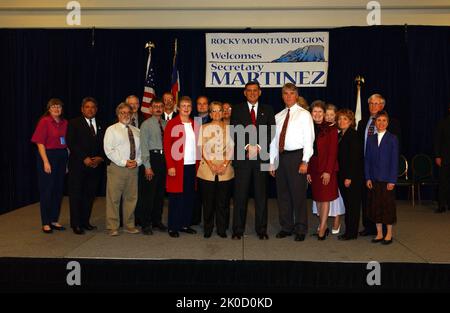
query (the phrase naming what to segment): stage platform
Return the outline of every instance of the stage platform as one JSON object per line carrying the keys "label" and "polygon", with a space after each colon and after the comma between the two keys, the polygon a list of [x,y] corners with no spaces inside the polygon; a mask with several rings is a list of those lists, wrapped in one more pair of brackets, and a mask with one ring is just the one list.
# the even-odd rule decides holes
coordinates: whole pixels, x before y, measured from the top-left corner
{"label": "stage platform", "polygon": [[[308,236],[304,242],[295,242],[292,237],[278,239],[274,236],[279,230],[277,204],[272,198],[269,202],[269,240],[263,242],[257,238],[253,228],[254,223],[253,204],[250,200],[246,236],[241,240],[231,240],[230,231],[226,240],[214,234],[206,240],[200,227],[196,227],[197,235],[181,234],[179,238],[172,238],[166,233],[156,231],[151,235],[121,233],[119,237],[110,237],[105,230],[105,198],[99,198],[95,202],[91,222],[99,228],[82,236],[76,235],[70,230],[45,234],[40,230],[39,204],[34,204],[0,216],[0,281],[5,289],[12,290],[18,288],[48,290],[70,290],[65,281],[68,271],[65,267],[68,261],[77,260],[85,271],[85,288],[94,289],[101,286],[113,289],[127,286],[132,289],[145,287],[149,291],[175,290],[188,286],[190,291],[240,291],[251,289],[257,291],[289,290],[296,286],[296,291],[326,290],[333,291],[356,290],[430,290],[450,291],[450,212],[435,214],[431,205],[411,206],[409,202],[398,201],[398,223],[394,228],[394,244],[387,246],[371,243],[369,236],[350,241],[338,241],[335,235],[330,236],[324,241],[318,241],[316,237]],[[382,286],[367,286],[366,277],[370,271],[366,266],[371,260],[381,263]],[[60,222],[68,228],[69,222],[68,199],[64,198]],[[317,219],[310,214],[309,221],[311,235],[317,225]],[[168,220],[164,209],[164,223]],[[113,273],[123,273],[117,278]],[[163,279],[162,274],[167,276],[172,279]]]}

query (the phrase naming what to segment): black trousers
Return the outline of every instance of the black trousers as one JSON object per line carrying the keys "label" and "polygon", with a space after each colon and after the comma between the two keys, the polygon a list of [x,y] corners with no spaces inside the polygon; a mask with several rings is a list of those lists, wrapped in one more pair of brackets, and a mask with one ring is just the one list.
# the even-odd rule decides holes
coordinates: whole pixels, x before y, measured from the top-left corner
{"label": "black trousers", "polygon": [[202,213],[203,200],[202,199],[202,184],[198,184],[194,196],[194,203],[192,215],[192,225],[199,225],[201,221]]}
{"label": "black trousers", "polygon": [[150,151],[150,160],[154,176],[150,181],[145,178],[145,170],[143,176],[142,188],[139,195],[141,202],[139,207],[138,218],[142,227],[147,227],[161,222],[164,202],[166,178],[166,165],[164,155]]}
{"label": "black trousers", "polygon": [[349,188],[345,187],[344,182],[345,178],[338,177],[339,189],[343,200],[345,208],[345,225],[346,229],[345,234],[349,237],[358,237],[358,232],[360,215],[361,207],[361,187],[362,185],[360,181],[352,181]]}
{"label": "black trousers", "polygon": [[449,205],[450,207],[450,164],[442,164],[442,165],[439,169],[439,178],[438,195],[438,199],[439,207],[443,207],[447,205]]}
{"label": "black trousers", "polygon": [[225,181],[219,182],[217,174],[215,177],[215,181],[210,181],[199,179],[202,190],[203,215],[204,231],[206,233],[212,233],[214,226],[214,220],[216,224],[217,233],[221,234],[225,233],[228,227],[230,215],[229,207],[230,195],[230,190],[232,185],[232,181]]}
{"label": "black trousers", "polygon": [[85,226],[90,224],[89,222],[91,215],[93,202],[94,202],[98,188],[98,186],[104,170],[103,165],[94,169],[85,167],[84,164],[80,166],[73,166],[69,169],[68,186],[70,209],[70,223],[72,228]]}
{"label": "black trousers", "polygon": [[303,155],[303,150],[297,150],[295,151],[281,153],[279,159],[279,166],[276,172],[276,179],[279,213],[279,219],[282,230],[288,232],[294,232],[298,234],[306,234],[308,229],[307,206],[306,198],[307,186],[306,174],[300,174],[298,171]]}
{"label": "black trousers", "polygon": [[47,156],[52,169],[50,174],[45,173],[42,159],[38,153],[37,159],[37,167],[40,196],[40,208],[42,225],[51,225],[49,224],[58,222],[60,212],[60,208],[63,195],[64,185],[64,179],[66,171],[66,167],[68,158],[68,153],[66,149],[57,149],[53,150],[46,150]]}
{"label": "black trousers", "polygon": [[235,169],[234,195],[233,222],[233,234],[243,234],[245,230],[249,192],[250,185],[253,177],[254,198],[255,204],[255,229],[258,234],[267,232],[267,220],[268,218],[266,184],[267,186],[268,173],[260,170],[260,162],[256,161],[250,161],[243,164],[239,164]]}

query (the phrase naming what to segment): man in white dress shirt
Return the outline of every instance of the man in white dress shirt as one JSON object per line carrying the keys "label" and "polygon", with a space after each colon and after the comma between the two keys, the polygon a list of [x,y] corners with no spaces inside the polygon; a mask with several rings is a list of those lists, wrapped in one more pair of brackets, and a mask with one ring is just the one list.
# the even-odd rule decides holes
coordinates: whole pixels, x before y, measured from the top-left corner
{"label": "man in white dress shirt", "polygon": [[291,83],[286,83],[282,89],[282,98],[287,108],[275,115],[276,127],[276,133],[270,147],[270,174],[276,178],[278,196],[279,218],[281,226],[281,230],[276,237],[281,238],[295,234],[295,241],[303,241],[308,230],[306,200],[307,183],[306,176],[308,164],[309,160],[313,154],[314,132],[314,125],[310,113],[297,104],[298,92],[297,87]]}
{"label": "man in white dress shirt", "polygon": [[105,154],[111,162],[107,169],[106,211],[106,224],[111,236],[117,236],[120,223],[119,213],[121,197],[123,201],[123,223],[126,232],[134,234],[140,232],[135,228],[134,212],[137,200],[138,184],[138,168],[142,163],[140,145],[140,130],[130,124],[132,110],[128,104],[122,102],[116,107],[116,112],[119,122],[109,127],[106,131],[104,139],[104,146]]}

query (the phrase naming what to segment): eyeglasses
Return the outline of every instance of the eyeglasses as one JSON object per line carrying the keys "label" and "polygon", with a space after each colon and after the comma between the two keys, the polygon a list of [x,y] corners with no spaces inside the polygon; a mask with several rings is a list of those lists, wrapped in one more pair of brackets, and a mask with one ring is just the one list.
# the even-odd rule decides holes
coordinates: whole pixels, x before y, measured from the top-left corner
{"label": "eyeglasses", "polygon": [[119,112],[119,115],[131,115],[131,112]]}
{"label": "eyeglasses", "polygon": [[220,109],[218,110],[211,110],[211,113],[220,113],[224,111]]}

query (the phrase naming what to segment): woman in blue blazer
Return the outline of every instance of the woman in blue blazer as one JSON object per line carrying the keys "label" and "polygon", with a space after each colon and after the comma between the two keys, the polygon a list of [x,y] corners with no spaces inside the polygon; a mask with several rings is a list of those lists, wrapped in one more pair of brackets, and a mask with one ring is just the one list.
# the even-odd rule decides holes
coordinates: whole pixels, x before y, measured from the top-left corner
{"label": "woman in blue blazer", "polygon": [[[369,190],[368,199],[368,216],[372,221],[376,223],[377,231],[377,236],[372,241],[374,244],[380,242],[386,245],[392,243],[392,226],[397,222],[396,213],[395,192],[394,188],[397,181],[399,152],[399,146],[397,137],[386,130],[389,123],[389,117],[386,111],[380,111],[376,116],[375,125],[377,129],[377,133],[367,138],[365,158],[365,172],[366,184]],[[387,232],[384,238],[382,228],[383,224],[387,225]]]}

